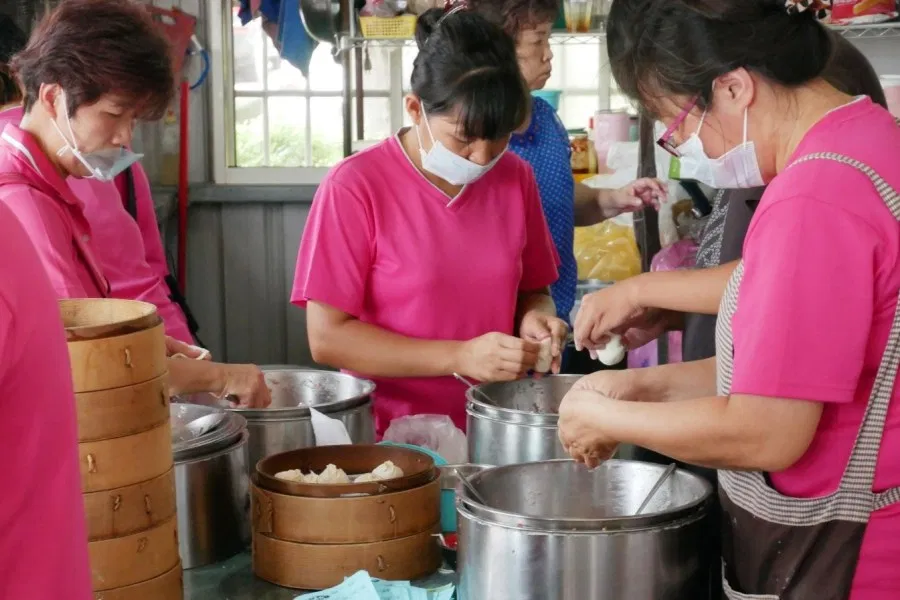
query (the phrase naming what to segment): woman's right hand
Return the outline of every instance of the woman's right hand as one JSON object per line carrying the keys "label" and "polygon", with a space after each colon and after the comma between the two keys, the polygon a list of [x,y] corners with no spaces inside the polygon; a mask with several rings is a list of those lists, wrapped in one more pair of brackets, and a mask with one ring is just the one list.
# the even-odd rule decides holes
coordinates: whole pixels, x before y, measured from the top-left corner
{"label": "woman's right hand", "polygon": [[460,347],[455,363],[455,372],[480,382],[511,381],[522,377],[536,365],[541,344],[498,332],[491,332],[465,342]]}
{"label": "woman's right hand", "polygon": [[[610,333],[625,334],[631,328],[646,330],[648,335],[652,334],[654,329],[661,328],[657,335],[663,333],[659,321],[662,313],[642,307],[637,300],[636,278],[632,278],[584,296],[575,320],[573,329],[575,346],[577,350],[602,348],[607,342]],[[626,347],[634,347],[631,342],[638,342],[639,332],[631,332],[634,334],[625,336]]]}
{"label": "woman's right hand", "polygon": [[222,387],[219,395],[221,399],[231,396],[237,399],[237,406],[244,408],[267,408],[271,403],[271,395],[263,373],[256,365],[248,364],[222,364]]}

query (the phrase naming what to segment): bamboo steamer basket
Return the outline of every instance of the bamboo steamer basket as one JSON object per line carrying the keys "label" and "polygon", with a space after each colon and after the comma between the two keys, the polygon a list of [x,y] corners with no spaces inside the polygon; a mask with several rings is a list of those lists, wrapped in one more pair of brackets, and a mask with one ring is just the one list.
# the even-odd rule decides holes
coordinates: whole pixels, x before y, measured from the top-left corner
{"label": "bamboo steamer basket", "polygon": [[156,478],[173,468],[173,459],[170,422],[166,420],[163,424],[143,432],[128,436],[79,444],[79,458],[83,493],[87,493],[126,487]]}
{"label": "bamboo steamer basket", "polygon": [[180,563],[164,574],[150,580],[124,587],[106,590],[94,593],[94,600],[183,600],[183,571]]}
{"label": "bamboo steamer basket", "polygon": [[95,339],[136,332],[151,328],[159,324],[161,320],[154,304],[138,301],[107,298],[98,299],[64,299],[59,301],[60,312],[66,331],[67,341]]}
{"label": "bamboo steamer basket", "polygon": [[115,589],[130,586],[156,578],[168,572],[180,563],[176,526],[177,518],[173,517],[153,528],[122,537],[88,542],[93,588],[95,592]]}
{"label": "bamboo steamer basket", "polygon": [[83,494],[88,535],[88,539],[92,541],[124,536],[152,528],[176,515],[176,502],[174,470],[170,469],[161,476],[129,486],[108,490]]}
{"label": "bamboo steamer basket", "polygon": [[260,488],[255,483],[251,486],[252,526],[254,531],[284,541],[315,544],[339,544],[375,542],[400,538],[431,530],[432,526],[440,519],[440,479],[435,479],[426,485],[398,492],[368,496],[333,498],[322,498],[284,495]]}
{"label": "bamboo steamer basket", "polygon": [[168,378],[165,374],[148,381],[130,386],[93,392],[76,393],[76,409],[79,442],[96,441],[126,436],[149,430],[160,425],[169,420]]}
{"label": "bamboo steamer basket", "polygon": [[440,550],[433,535],[440,530],[438,521],[430,529],[414,535],[386,541],[358,544],[304,544],[280,540],[260,533],[253,533],[253,570],[258,577],[278,585],[292,588],[316,590],[328,588],[340,583],[348,576],[360,570],[366,570],[374,577],[389,580],[414,580],[435,572],[441,564]]}
{"label": "bamboo steamer basket", "polygon": [[91,392],[135,385],[161,376],[166,373],[167,364],[164,326],[160,323],[153,327],[135,332],[103,338],[69,341],[68,346],[72,371],[74,388],[75,393]]}

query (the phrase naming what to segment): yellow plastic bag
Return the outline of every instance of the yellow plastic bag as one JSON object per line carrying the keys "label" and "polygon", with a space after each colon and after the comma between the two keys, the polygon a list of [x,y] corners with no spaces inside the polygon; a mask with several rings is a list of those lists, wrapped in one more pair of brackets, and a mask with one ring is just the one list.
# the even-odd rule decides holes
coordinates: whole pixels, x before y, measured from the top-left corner
{"label": "yellow plastic bag", "polygon": [[632,227],[609,221],[605,221],[594,226],[575,228],[574,248],[578,269],[578,279],[595,279],[603,281],[619,281],[641,273],[640,257]]}

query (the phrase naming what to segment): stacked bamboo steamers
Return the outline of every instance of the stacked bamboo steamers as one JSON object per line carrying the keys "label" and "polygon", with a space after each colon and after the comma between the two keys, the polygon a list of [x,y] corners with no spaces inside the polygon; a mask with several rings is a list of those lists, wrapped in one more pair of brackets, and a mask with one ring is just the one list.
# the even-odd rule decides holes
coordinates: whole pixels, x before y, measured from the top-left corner
{"label": "stacked bamboo steamers", "polygon": [[66,331],[76,397],[81,478],[84,497],[93,588],[96,600],[181,600],[183,594],[176,524],[176,504],[170,424],[164,327],[153,305],[140,302],[109,299],[61,300],[61,311]]}
{"label": "stacked bamboo steamers", "polygon": [[[440,531],[440,475],[430,456],[408,448],[377,445],[347,445],[308,448],[270,456],[260,461],[253,476],[252,496],[253,570],[258,577],[283,586],[316,590],[335,586],[358,570],[367,570],[372,577],[389,580],[413,580],[433,572],[440,566],[441,554],[433,535]],[[385,461],[391,461],[403,470],[404,477],[376,482],[340,484],[318,484],[287,481],[274,477],[277,473],[291,469],[320,473],[330,463],[353,475],[367,473]]]}

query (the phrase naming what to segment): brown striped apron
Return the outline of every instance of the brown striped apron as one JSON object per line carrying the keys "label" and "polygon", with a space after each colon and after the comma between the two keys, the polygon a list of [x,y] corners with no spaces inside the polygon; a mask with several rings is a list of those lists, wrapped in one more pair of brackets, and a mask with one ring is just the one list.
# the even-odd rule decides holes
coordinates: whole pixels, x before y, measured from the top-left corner
{"label": "brown striped apron", "polygon": [[[882,493],[872,492],[877,458],[900,359],[900,308],[899,304],[858,435],[838,489],[826,497],[810,499],[786,497],[773,489],[762,472],[720,470],[719,475],[719,494],[723,509],[723,585],[725,597],[730,600],[845,600],[849,594],[866,528],[872,512],[900,502],[900,488],[893,488]],[[731,324],[736,309],[743,268],[740,262],[727,286],[720,308],[716,334],[717,356],[717,387],[719,395],[729,395],[731,388],[734,351]],[[816,160],[827,160],[843,164],[864,173],[871,181],[895,218],[900,220],[900,196],[874,170],[856,160],[832,153],[819,153],[802,157],[791,165]]]}

